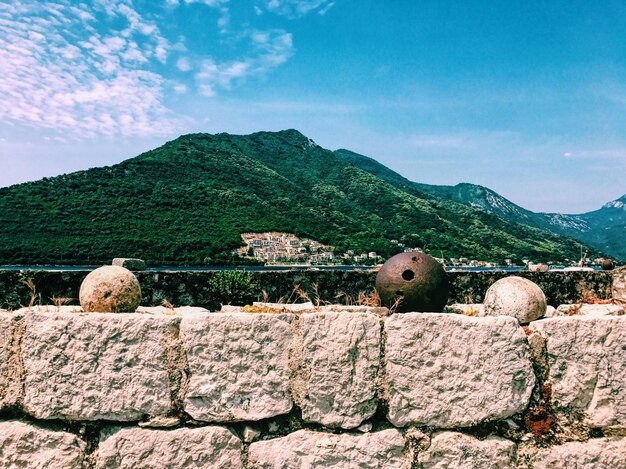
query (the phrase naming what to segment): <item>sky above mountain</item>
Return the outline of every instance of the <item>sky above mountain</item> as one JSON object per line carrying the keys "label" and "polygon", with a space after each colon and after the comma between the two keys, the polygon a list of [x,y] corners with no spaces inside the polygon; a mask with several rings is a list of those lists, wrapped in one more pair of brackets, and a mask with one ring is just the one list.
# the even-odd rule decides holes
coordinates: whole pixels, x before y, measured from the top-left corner
{"label": "sky above mountain", "polygon": [[187,132],[247,132],[296,128],[328,149],[347,148],[373,157],[411,180],[433,184],[473,183],[488,186],[519,205],[532,210],[577,213],[593,210],[626,192],[626,4],[621,1],[555,1],[551,2],[360,0],[112,0],[70,1],[0,0],[0,186],[121,161]]}

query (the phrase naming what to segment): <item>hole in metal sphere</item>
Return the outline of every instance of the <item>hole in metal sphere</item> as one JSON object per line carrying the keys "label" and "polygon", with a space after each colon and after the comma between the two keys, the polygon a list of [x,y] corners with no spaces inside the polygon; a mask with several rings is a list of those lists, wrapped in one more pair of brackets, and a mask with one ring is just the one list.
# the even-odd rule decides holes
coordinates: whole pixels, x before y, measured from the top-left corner
{"label": "hole in metal sphere", "polygon": [[410,281],[410,280],[414,279],[415,275],[413,271],[411,270],[405,270],[402,274],[402,278],[406,281]]}

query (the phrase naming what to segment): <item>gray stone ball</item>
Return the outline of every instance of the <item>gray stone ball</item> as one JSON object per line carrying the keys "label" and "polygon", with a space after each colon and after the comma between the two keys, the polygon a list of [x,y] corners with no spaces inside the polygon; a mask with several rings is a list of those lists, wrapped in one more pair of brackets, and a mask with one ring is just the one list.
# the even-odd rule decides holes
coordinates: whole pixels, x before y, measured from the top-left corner
{"label": "gray stone ball", "polygon": [[545,294],[539,286],[530,280],[516,276],[510,276],[497,281],[487,290],[484,301],[484,312],[485,316],[511,316],[517,318],[520,324],[526,324],[542,317],[546,314],[547,304]]}
{"label": "gray stone ball", "polygon": [[135,312],[140,303],[141,297],[141,290],[138,280],[132,272],[122,266],[102,266],[88,274],[81,284],[79,298],[82,309],[86,312]]}

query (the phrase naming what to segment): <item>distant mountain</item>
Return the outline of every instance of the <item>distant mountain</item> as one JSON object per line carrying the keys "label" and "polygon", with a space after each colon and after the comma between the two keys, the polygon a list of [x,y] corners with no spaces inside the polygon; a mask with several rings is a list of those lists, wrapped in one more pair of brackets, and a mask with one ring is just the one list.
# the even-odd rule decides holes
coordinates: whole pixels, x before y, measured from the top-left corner
{"label": "distant mountain", "polygon": [[492,190],[482,186],[466,183],[461,183],[454,186],[433,185],[411,182],[383,165],[368,157],[346,150],[338,150],[334,153],[344,160],[393,184],[452,200],[478,209],[512,223],[518,223],[566,235],[593,246],[599,250],[621,259],[626,259],[626,195],[614,201],[608,203],[598,210],[578,215],[551,213],[536,213],[525,209],[513,203]]}
{"label": "distant mountain", "polygon": [[447,257],[467,257],[500,262],[507,258],[541,261],[577,258],[579,249],[572,239],[537,228],[510,222],[479,209],[437,195],[407,180],[372,160],[358,158],[364,168],[355,165],[349,152],[333,152],[322,148],[296,130],[261,132],[249,135],[197,134],[182,136],[156,149],[110,167],[97,168],[0,189],[0,263],[101,263],[116,257],[141,257],[154,264],[225,264],[237,262],[232,250],[242,245],[241,232],[283,231],[336,246],[339,251],[376,252],[386,257],[399,251],[398,242],[438,255],[443,251]]}

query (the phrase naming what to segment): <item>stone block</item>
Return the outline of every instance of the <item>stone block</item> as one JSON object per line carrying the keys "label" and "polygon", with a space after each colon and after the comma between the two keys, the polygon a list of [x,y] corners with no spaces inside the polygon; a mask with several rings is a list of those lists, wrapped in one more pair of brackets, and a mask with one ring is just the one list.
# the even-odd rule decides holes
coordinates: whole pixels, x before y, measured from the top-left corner
{"label": "stone block", "polygon": [[0,422],[0,468],[18,468],[41,469],[48,468],[81,469],[85,458],[85,444],[75,435],[67,432],[47,430],[37,426],[15,420]]}
{"label": "stone block", "polygon": [[303,389],[296,389],[297,403],[301,406],[303,419],[330,427],[355,428],[375,413],[377,405],[376,384],[380,355],[380,326],[379,319],[375,314],[336,312],[302,314],[303,354],[302,367]]}
{"label": "stone block", "polygon": [[626,316],[603,316],[599,317],[579,316],[547,319],[531,323],[530,328],[540,333],[546,340],[547,361],[549,369],[548,378],[551,385],[551,402],[557,412],[567,414],[574,412],[584,413],[585,423],[593,427],[615,427],[626,428],[626,363],[625,355],[626,347]]}
{"label": "stone block", "polygon": [[293,335],[292,328],[293,314],[219,313],[220,314],[186,315],[181,322],[181,336],[188,360],[190,375],[184,409],[196,420],[212,422],[229,422],[262,419],[290,412],[293,404],[289,388],[290,371],[289,366],[289,351]]}
{"label": "stone block", "polygon": [[616,300],[620,300],[626,302],[626,266],[623,266],[613,272],[612,291],[612,298]]}
{"label": "stone block", "polygon": [[530,461],[532,467],[538,469],[542,468],[559,469],[613,469],[626,467],[626,438],[617,439],[599,438],[581,442],[570,442],[560,445],[531,452]]}
{"label": "stone block", "polygon": [[137,271],[146,269],[146,263],[144,260],[135,258],[114,258],[111,265],[123,267],[127,269]]}
{"label": "stone block", "polygon": [[617,316],[626,314],[623,306],[615,304],[563,304],[559,305],[553,317],[558,317],[579,315],[588,316],[601,316],[612,315]]}
{"label": "stone block", "polygon": [[18,366],[17,351],[14,346],[12,336],[17,325],[17,321],[21,318],[21,315],[8,313],[2,313],[0,316],[0,409],[15,403],[21,398],[21,374]]}
{"label": "stone block", "polygon": [[170,382],[166,359],[168,343],[176,334],[179,319],[138,314],[110,313],[32,313],[25,316],[25,328],[22,344],[23,365],[25,372],[24,410],[30,414],[41,419],[100,420],[133,421],[171,411]]}
{"label": "stone block", "polygon": [[386,396],[388,403],[388,418],[394,425],[402,427],[410,424],[443,428],[470,426],[486,421],[505,418],[520,412],[527,406],[535,381],[525,334],[514,317],[500,316],[479,318],[453,314],[429,313],[392,314],[385,322],[386,342],[385,348]]}
{"label": "stone block", "polygon": [[114,430],[109,434],[103,432],[96,455],[95,468],[100,469],[133,469],[137,468],[154,469],[185,468],[189,467],[243,469],[242,456],[243,446],[240,440],[228,429],[216,425],[197,428],[181,428],[173,430],[159,430],[135,428],[126,428]]}
{"label": "stone block", "polygon": [[391,429],[373,433],[361,434],[334,434],[304,430],[297,431],[284,437],[254,443],[250,444],[248,467],[252,469],[291,469],[314,468],[357,468],[380,469],[407,469],[411,467],[409,459],[405,450],[405,441],[402,435],[395,429]]}
{"label": "stone block", "polygon": [[422,469],[446,469],[450,468],[461,469],[492,468],[497,469],[516,468],[516,457],[515,444],[511,441],[497,437],[489,437],[481,441],[475,437],[455,432],[443,432],[434,435],[431,440],[431,444],[427,450],[419,453],[418,460]]}
{"label": "stone block", "polygon": [[380,317],[387,317],[389,314],[389,309],[385,307],[378,307],[358,305],[350,305],[333,304],[329,305],[320,306],[319,310],[323,312],[343,312],[354,313],[358,312],[365,313],[371,313],[375,314]]}

